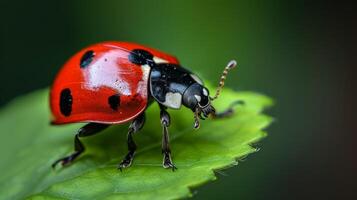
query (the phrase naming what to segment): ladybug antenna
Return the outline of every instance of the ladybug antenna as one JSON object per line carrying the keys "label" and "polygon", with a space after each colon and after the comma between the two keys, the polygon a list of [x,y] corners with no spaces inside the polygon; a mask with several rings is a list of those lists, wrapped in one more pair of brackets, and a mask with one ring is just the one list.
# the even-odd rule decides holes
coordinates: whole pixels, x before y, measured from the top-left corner
{"label": "ladybug antenna", "polygon": [[216,99],[217,99],[220,94],[220,93],[224,86],[224,82],[229,71],[230,70],[236,67],[237,63],[235,60],[231,60],[227,65],[224,70],[221,76],[219,84],[217,89],[216,92],[215,96],[210,98],[211,100],[212,101]]}

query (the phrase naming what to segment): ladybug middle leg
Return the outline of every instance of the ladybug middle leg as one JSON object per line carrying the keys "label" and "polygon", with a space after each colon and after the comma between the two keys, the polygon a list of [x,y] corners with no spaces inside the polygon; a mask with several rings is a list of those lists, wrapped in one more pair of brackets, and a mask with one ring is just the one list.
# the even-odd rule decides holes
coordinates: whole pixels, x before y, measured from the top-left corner
{"label": "ladybug middle leg", "polygon": [[161,124],[163,128],[162,145],[163,163],[163,167],[166,168],[171,168],[172,170],[173,171],[177,169],[175,165],[173,163],[171,157],[171,151],[169,145],[169,137],[168,128],[170,124],[170,116],[165,107],[161,105],[160,106],[160,114]]}
{"label": "ladybug middle leg", "polygon": [[133,120],[129,127],[127,138],[128,152],[127,154],[121,162],[118,167],[118,169],[122,170],[122,168],[126,168],[131,166],[134,156],[137,147],[133,139],[133,134],[139,131],[143,126],[145,122],[145,114],[143,113]]}
{"label": "ladybug middle leg", "polygon": [[57,160],[52,164],[52,168],[55,168],[57,164],[61,162],[62,166],[65,166],[72,163],[80,154],[84,152],[85,148],[79,138],[81,137],[85,137],[93,135],[107,128],[110,125],[105,124],[93,123],[89,123],[87,124],[78,130],[77,134],[75,135],[74,142],[74,146],[75,152],[68,156],[61,158]]}

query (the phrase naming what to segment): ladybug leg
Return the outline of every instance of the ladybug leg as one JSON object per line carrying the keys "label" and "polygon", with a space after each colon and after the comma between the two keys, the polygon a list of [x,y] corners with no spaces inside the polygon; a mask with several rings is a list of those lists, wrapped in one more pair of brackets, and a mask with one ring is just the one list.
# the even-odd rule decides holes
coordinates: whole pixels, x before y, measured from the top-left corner
{"label": "ladybug leg", "polygon": [[137,146],[134,141],[133,138],[133,134],[139,131],[143,126],[145,122],[145,114],[142,114],[137,117],[137,118],[133,120],[129,127],[127,138],[128,152],[127,154],[121,162],[118,167],[118,169],[122,170],[122,168],[126,168],[131,166]]}
{"label": "ladybug leg", "polygon": [[219,119],[229,117],[233,115],[234,113],[234,107],[237,105],[243,105],[244,103],[243,101],[239,100],[232,102],[231,104],[227,109],[221,112],[211,114],[213,115],[211,116],[215,119]]}
{"label": "ladybug leg", "polygon": [[173,163],[171,157],[171,152],[169,144],[169,137],[168,128],[170,124],[170,116],[168,112],[167,113],[166,108],[160,105],[160,114],[161,124],[163,128],[162,145],[163,163],[163,167],[166,168],[171,168],[172,170],[173,171],[177,169],[177,168]]}
{"label": "ladybug leg", "polygon": [[55,168],[58,163],[61,163],[63,167],[64,166],[65,166],[72,163],[80,154],[84,152],[85,148],[83,144],[81,142],[79,138],[93,135],[103,130],[109,126],[110,125],[95,123],[90,123],[88,124],[87,124],[78,130],[77,134],[75,135],[74,142],[74,146],[75,152],[68,156],[61,158],[57,160],[52,164],[52,168]]}

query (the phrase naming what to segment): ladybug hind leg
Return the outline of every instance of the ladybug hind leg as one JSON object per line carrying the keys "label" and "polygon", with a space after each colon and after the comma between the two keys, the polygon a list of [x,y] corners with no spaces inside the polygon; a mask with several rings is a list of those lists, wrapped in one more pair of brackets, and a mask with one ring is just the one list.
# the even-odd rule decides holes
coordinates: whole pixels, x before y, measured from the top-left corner
{"label": "ladybug hind leg", "polygon": [[139,131],[143,126],[145,122],[145,114],[142,114],[133,120],[129,127],[127,138],[128,152],[124,158],[119,165],[118,167],[122,172],[122,168],[125,168],[130,167],[133,161],[134,155],[137,148],[137,146],[134,141],[133,138],[133,134]]}
{"label": "ladybug hind leg", "polygon": [[58,163],[61,163],[63,167],[64,166],[71,164],[78,156],[84,152],[85,148],[79,138],[84,137],[90,136],[95,134],[107,128],[110,125],[95,123],[91,123],[87,124],[78,130],[78,131],[74,138],[74,146],[75,152],[73,153],[68,156],[61,158],[57,160],[52,164],[52,168],[55,168]]}
{"label": "ladybug hind leg", "polygon": [[169,144],[169,137],[168,128],[170,124],[170,116],[165,107],[161,105],[160,106],[160,116],[162,128],[163,128],[162,145],[163,163],[163,167],[166,168],[171,168],[172,170],[173,171],[177,169],[175,165],[173,164],[171,156],[171,152]]}

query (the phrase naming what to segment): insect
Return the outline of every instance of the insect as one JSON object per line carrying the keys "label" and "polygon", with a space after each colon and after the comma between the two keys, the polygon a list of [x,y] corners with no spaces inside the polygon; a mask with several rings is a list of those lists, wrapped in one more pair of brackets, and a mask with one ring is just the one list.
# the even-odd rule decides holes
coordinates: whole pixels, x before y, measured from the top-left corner
{"label": "insect", "polygon": [[131,166],[137,146],[133,139],[133,135],[143,127],[145,120],[145,109],[154,102],[158,103],[160,110],[160,117],[162,128],[162,140],[163,168],[177,169],[172,161],[169,143],[169,135],[168,128],[171,122],[167,108],[178,109],[184,106],[192,110],[194,115],[194,128],[198,129],[200,125],[200,119],[205,119],[210,115],[214,118],[220,118],[230,115],[233,111],[232,106],[222,113],[217,113],[211,102],[218,97],[223,86],[228,71],[236,66],[236,61],[230,61],[223,71],[218,88],[214,97],[209,97],[209,91],[197,76],[181,66],[178,60],[173,56],[148,47],[137,44],[125,42],[103,42],[88,47],[80,51],[66,62],[55,79],[50,92],[50,105],[53,116],[52,124],[63,124],[81,122],[87,123],[79,129],[74,138],[74,152],[68,156],[59,159],[52,164],[53,169],[59,163],[65,166],[73,162],[86,149],[79,138],[94,135],[112,125],[130,122],[127,139],[128,152],[118,166],[119,170]]}

